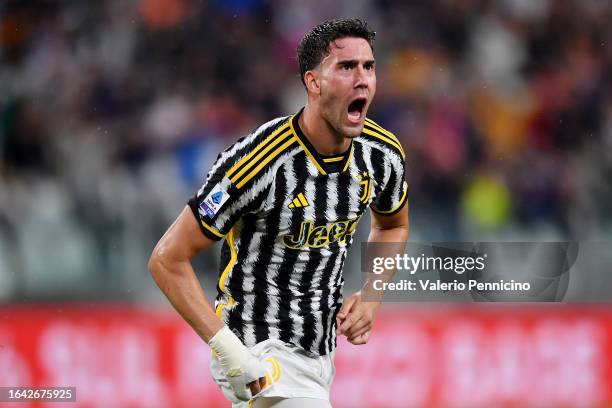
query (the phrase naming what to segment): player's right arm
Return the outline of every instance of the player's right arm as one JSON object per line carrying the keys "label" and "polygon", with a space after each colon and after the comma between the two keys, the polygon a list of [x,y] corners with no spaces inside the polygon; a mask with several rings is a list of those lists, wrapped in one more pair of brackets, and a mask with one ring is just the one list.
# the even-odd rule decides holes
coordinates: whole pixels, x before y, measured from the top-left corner
{"label": "player's right arm", "polygon": [[[192,267],[191,260],[195,255],[213,245],[214,241],[203,235],[190,208],[186,206],[156,245],[149,260],[149,270],[154,280],[176,310],[190,325],[203,340],[207,342],[216,353],[237,396],[245,400],[258,393],[265,382],[265,373],[262,366],[250,353],[246,347],[225,325],[216,315],[205,295]],[[250,388],[251,396],[246,391],[245,384]]]}
{"label": "player's right arm", "polygon": [[159,241],[154,249],[149,261],[149,270],[156,283],[177,311],[190,325],[202,339],[208,343],[213,336],[224,327],[224,323],[217,317],[211,305],[207,299],[192,267],[191,260],[194,256],[212,246],[215,242],[202,234],[196,220],[188,206],[186,206],[181,213]]}
{"label": "player's right arm", "polygon": [[273,177],[269,174],[260,171],[256,164],[264,154],[262,143],[273,142],[275,137],[281,137],[280,132],[289,128],[286,118],[278,118],[261,126],[249,135],[239,140],[220,154],[208,173],[205,182],[157,244],[150,258],[149,269],[155,281],[177,311],[192,327],[200,337],[210,345],[237,397],[243,400],[260,391],[260,384],[265,383],[265,371],[262,364],[256,360],[241,341],[216,314],[206,298],[192,267],[191,260],[196,254],[209,248],[214,242],[224,239],[239,219],[245,214],[257,211],[263,204]]}

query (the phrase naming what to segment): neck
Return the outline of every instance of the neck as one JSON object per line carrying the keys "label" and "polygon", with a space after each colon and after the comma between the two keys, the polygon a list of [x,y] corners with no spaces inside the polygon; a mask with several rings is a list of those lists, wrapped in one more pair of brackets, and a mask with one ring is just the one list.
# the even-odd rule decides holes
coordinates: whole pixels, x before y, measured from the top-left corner
{"label": "neck", "polygon": [[302,131],[320,155],[331,155],[343,153],[350,147],[351,139],[345,137],[332,128],[327,121],[323,119],[317,109],[307,103],[299,119],[299,124]]}

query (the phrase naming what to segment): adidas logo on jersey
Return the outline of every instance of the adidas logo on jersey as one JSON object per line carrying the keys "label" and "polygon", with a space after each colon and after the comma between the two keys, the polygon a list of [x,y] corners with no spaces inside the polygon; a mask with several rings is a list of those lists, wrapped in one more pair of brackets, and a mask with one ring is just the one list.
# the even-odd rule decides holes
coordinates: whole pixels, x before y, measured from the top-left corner
{"label": "adidas logo on jersey", "polygon": [[310,205],[308,201],[304,196],[303,193],[299,193],[292,201],[288,206],[290,209],[307,207]]}

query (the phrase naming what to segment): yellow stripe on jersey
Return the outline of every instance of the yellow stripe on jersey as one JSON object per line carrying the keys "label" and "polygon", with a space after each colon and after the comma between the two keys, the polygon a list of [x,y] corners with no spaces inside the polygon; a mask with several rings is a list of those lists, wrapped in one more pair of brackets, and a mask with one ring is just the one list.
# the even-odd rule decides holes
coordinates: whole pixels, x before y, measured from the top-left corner
{"label": "yellow stripe on jersey", "polygon": [[289,148],[292,144],[299,140],[297,137],[293,136],[282,145],[280,146],[270,154],[255,168],[244,178],[235,186],[239,189],[242,188],[245,184],[258,174],[261,170],[263,168],[273,159]]}
{"label": "yellow stripe on jersey", "polygon": [[375,128],[395,141],[401,146],[401,144],[398,138],[391,132],[384,128],[374,121],[368,118],[365,119],[365,120],[367,124]]}
{"label": "yellow stripe on jersey", "polygon": [[232,228],[226,237],[226,240],[230,250],[230,259],[228,263],[220,277],[219,282],[219,287],[222,292],[229,296],[225,286],[227,278],[229,274],[237,260],[237,253],[234,244],[234,228]]}
{"label": "yellow stripe on jersey", "polygon": [[366,117],[365,122],[369,125],[370,125],[378,130],[382,133],[383,133],[392,138],[399,143],[399,141],[394,134],[387,130],[377,123],[371,119]]}
{"label": "yellow stripe on jersey", "polygon": [[407,195],[408,191],[408,186],[406,182],[404,181],[403,185],[404,191],[402,196],[399,202],[396,206],[391,209],[386,211],[382,211],[375,208],[373,208],[375,212],[382,214],[387,214],[392,213],[396,211],[403,205]]}
{"label": "yellow stripe on jersey", "polygon": [[270,135],[259,144],[250,152],[236,163],[226,174],[226,177],[231,177],[240,167],[244,165],[248,162],[263,148],[268,144],[272,142],[276,137],[278,135],[285,130],[289,129],[289,124],[291,120],[290,118],[289,121],[281,126],[277,129],[273,131]]}
{"label": "yellow stripe on jersey", "polygon": [[215,310],[217,317],[221,318],[223,309],[228,306],[230,307],[235,304],[235,300],[229,294],[227,290],[225,285],[229,274],[237,260],[237,252],[234,245],[234,228],[232,228],[225,238],[227,242],[230,250],[230,259],[221,276],[219,280],[219,287],[221,291],[229,297],[228,303],[220,303]]}
{"label": "yellow stripe on jersey", "polygon": [[231,296],[228,303],[221,303],[217,306],[216,311],[216,316],[221,319],[222,317],[222,313],[224,308],[233,306],[235,303],[235,301]]}
{"label": "yellow stripe on jersey", "polygon": [[389,143],[391,144],[399,149],[403,158],[405,158],[405,154],[402,147],[400,142],[394,134],[383,128],[375,122],[370,119],[366,118],[365,122],[368,127],[377,132],[382,136],[385,136],[393,141],[395,143]]}
{"label": "yellow stripe on jersey", "polygon": [[203,221],[201,221],[202,226],[208,230],[212,233],[220,238],[222,238],[225,236],[220,232],[218,231],[214,228],[210,226]]}
{"label": "yellow stripe on jersey", "polygon": [[292,136],[290,130],[288,130],[275,140],[271,143],[256,156],[250,161],[237,173],[233,175],[230,181],[235,184],[246,171],[251,168],[254,164],[258,162],[271,150],[277,145],[282,142],[286,140],[287,138]]}
{"label": "yellow stripe on jersey", "polygon": [[344,159],[344,156],[339,156],[341,157],[328,158],[324,158],[323,160],[325,163],[336,162],[340,161]]}
{"label": "yellow stripe on jersey", "polygon": [[349,157],[348,157],[346,162],[342,171],[346,171],[349,165],[352,158],[353,152],[353,143],[351,143],[351,145],[349,153]]}
{"label": "yellow stripe on jersey", "polygon": [[364,127],[362,131],[364,133],[372,136],[379,139],[396,148],[400,153],[403,159],[405,156],[402,148],[400,144],[385,136],[378,132],[365,127]]}
{"label": "yellow stripe on jersey", "polygon": [[264,149],[251,160],[243,166],[241,170],[230,178],[230,181],[235,184],[240,178],[248,170],[254,165],[260,161],[269,151],[292,135],[290,130],[286,131],[288,132],[283,133],[280,137],[276,138],[273,142],[269,143],[267,147]]}
{"label": "yellow stripe on jersey", "polygon": [[297,134],[294,128],[292,123],[293,119],[293,116],[289,122],[291,129],[294,134],[295,135],[298,142],[317,169],[322,175],[326,175],[327,174],[323,168],[320,165],[317,160],[302,141]]}

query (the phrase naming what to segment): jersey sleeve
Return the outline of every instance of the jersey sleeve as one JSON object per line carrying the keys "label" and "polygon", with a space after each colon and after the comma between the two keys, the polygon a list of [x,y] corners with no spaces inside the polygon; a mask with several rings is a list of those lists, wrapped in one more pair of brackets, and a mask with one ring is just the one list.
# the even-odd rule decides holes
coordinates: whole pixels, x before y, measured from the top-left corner
{"label": "jersey sleeve", "polygon": [[390,154],[385,156],[387,160],[385,164],[385,179],[382,184],[380,191],[374,199],[371,205],[372,210],[383,215],[392,215],[400,211],[408,200],[408,185],[405,179],[405,160],[397,154]]}
{"label": "jersey sleeve", "polygon": [[268,186],[264,177],[260,177],[257,183],[252,183],[248,186],[244,187],[233,184],[227,174],[232,168],[249,151],[248,136],[246,141],[240,140],[219,155],[210,170],[203,185],[193,197],[189,200],[188,204],[197,220],[203,234],[213,240],[220,240],[230,231],[233,226],[244,214],[256,211],[260,206],[268,190]]}

